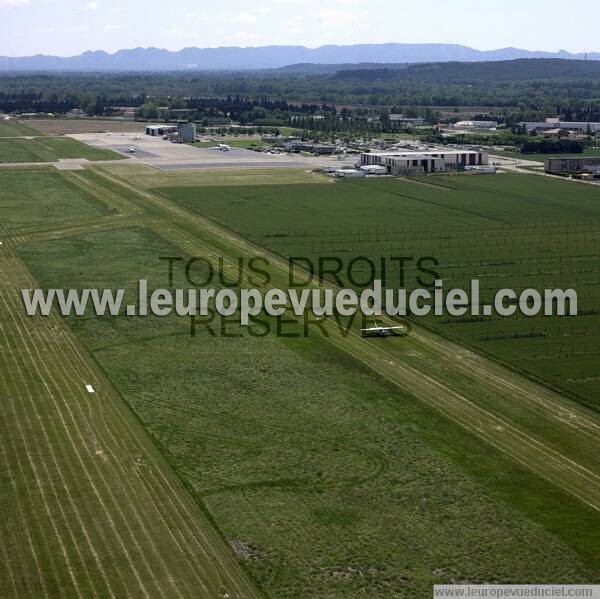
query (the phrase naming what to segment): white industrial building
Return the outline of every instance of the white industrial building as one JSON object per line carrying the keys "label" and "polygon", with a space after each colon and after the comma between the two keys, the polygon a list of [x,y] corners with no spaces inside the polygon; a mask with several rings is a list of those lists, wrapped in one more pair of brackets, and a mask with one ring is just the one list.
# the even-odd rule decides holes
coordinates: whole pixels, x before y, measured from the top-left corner
{"label": "white industrial building", "polygon": [[335,171],[335,177],[342,178],[361,178],[366,176],[366,173],[360,170],[350,169],[340,169]]}
{"label": "white industrial building", "polygon": [[497,129],[498,125],[498,121],[481,121],[463,120],[465,121],[460,121],[451,126],[456,129],[472,129],[489,130],[493,130]]}
{"label": "white industrial building", "polygon": [[367,174],[376,175],[384,175],[389,173],[385,165],[363,165],[359,169]]}
{"label": "white industrial building", "polygon": [[145,129],[146,135],[157,136],[161,137],[165,135],[169,135],[177,132],[178,129],[177,125],[147,125]]}
{"label": "white industrial building", "polygon": [[600,132],[600,122],[572,122],[562,121],[552,118],[542,122],[522,122],[518,124],[522,127],[525,127],[528,132],[534,131],[545,131],[559,129],[584,133],[590,132],[594,134]]}
{"label": "white industrial building", "polygon": [[468,166],[476,166],[487,165],[489,161],[488,154],[482,151],[462,150],[438,150],[434,151],[404,151],[372,152],[361,154],[361,166],[376,165],[385,166],[390,174],[417,174],[437,172],[449,172],[462,171]]}

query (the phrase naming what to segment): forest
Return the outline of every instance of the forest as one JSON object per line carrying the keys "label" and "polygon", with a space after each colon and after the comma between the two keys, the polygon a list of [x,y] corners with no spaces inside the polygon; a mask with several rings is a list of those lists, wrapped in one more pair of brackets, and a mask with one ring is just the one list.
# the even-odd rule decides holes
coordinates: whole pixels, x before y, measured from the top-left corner
{"label": "forest", "polygon": [[113,116],[122,107],[134,107],[139,119],[169,119],[190,118],[205,125],[224,124],[229,121],[267,126],[293,126],[303,129],[326,130],[390,130],[389,112],[421,117],[434,126],[441,112],[459,113],[465,107],[477,107],[480,113],[511,128],[522,120],[541,120],[550,116],[560,116],[565,120],[600,121],[600,61],[586,61],[547,59],[526,59],[521,60],[474,63],[434,63],[411,65],[344,65],[333,71],[331,65],[305,65],[258,71],[228,72],[106,73],[8,73],[0,75],[0,110],[8,113],[45,112],[63,114],[77,108],[91,116]]}

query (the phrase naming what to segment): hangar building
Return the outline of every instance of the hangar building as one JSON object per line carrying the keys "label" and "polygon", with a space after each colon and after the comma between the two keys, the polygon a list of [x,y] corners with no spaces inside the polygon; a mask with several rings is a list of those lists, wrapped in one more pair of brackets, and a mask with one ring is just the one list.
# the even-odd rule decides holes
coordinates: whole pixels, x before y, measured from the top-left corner
{"label": "hangar building", "polygon": [[146,135],[156,136],[160,136],[160,137],[174,133],[176,133],[178,129],[176,125],[147,125],[145,129]]}
{"label": "hangar building", "polygon": [[477,166],[486,165],[490,162],[487,153],[479,151],[457,150],[438,150],[434,151],[418,151],[402,152],[398,151],[384,152],[373,152],[361,154],[361,166],[381,165],[386,167],[391,174],[417,174],[437,172],[449,172],[462,171],[468,166]]}
{"label": "hangar building", "polygon": [[561,157],[559,158],[550,158],[545,160],[545,172],[553,174],[578,174],[585,173],[600,174],[600,157]]}

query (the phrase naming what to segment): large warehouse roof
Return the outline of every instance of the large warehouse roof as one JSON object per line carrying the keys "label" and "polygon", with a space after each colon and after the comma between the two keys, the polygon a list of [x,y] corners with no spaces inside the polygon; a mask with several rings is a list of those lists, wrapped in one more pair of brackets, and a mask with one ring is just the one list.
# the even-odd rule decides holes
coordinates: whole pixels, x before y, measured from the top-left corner
{"label": "large warehouse roof", "polygon": [[447,155],[476,154],[480,153],[479,151],[471,150],[451,150],[437,149],[439,150],[421,151],[392,151],[372,152],[366,153],[373,156],[405,157],[404,156],[413,158],[437,156],[442,154],[446,156]]}

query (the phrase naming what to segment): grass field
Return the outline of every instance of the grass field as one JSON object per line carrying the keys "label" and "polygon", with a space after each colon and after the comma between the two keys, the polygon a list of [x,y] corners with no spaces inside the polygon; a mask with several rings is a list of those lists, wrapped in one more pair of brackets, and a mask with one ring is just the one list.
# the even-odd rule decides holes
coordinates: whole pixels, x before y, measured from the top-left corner
{"label": "grass field", "polygon": [[[27,182],[39,173],[19,172],[20,179],[3,179],[3,190],[19,190],[32,218],[29,224],[22,206],[11,202],[0,210],[0,273],[3,283],[0,293],[0,395],[2,399],[0,433],[2,558],[0,562],[0,597],[103,597],[220,596],[245,597],[258,595],[255,587],[234,559],[234,555],[153,444],[143,427],[87,352],[56,316],[27,318],[22,310],[20,291],[38,285],[15,252],[14,228],[27,222],[27,230],[50,203],[34,206],[43,199],[36,184],[28,187]],[[82,207],[88,206],[87,192],[80,188],[80,198],[62,176],[45,179],[54,189],[55,199],[68,196],[55,215],[55,228],[82,218]],[[88,227],[102,217],[87,213]],[[114,201],[107,186],[108,210]],[[85,384],[93,384],[94,394],[87,393]]]}
{"label": "grass field", "polygon": [[228,138],[222,141],[234,148],[250,149],[254,149],[262,146],[261,138],[237,138]]}
{"label": "grass field", "polygon": [[62,159],[74,159],[79,158],[91,160],[117,160],[124,157],[112,151],[92,147],[70,138],[64,137],[52,137],[48,136],[31,139],[21,138],[0,138],[0,163],[52,162]]}
{"label": "grass field", "polygon": [[[167,287],[166,269],[158,256],[224,256],[230,278],[238,256],[250,253],[249,243],[204,219],[205,214],[284,255],[295,249],[311,256],[368,252],[372,255],[407,255],[437,248],[448,272],[464,261],[457,273],[485,267],[486,251],[497,258],[496,239],[517,233],[517,247],[533,258],[553,245],[565,232],[548,239],[519,233],[519,221],[540,214],[535,225],[553,233],[558,215],[579,231],[580,218],[594,221],[595,196],[573,198],[572,188],[538,188],[537,206],[528,204],[524,177],[507,177],[501,203],[496,178],[455,178],[410,183],[373,181],[338,184],[302,171],[277,174],[267,172],[221,173],[218,187],[208,185],[214,173],[149,173],[147,168],[111,166],[60,175],[54,185],[74,195],[50,223],[32,222],[45,208],[35,209],[39,187],[22,184],[32,173],[14,173],[5,183],[11,193],[30,194],[29,213],[14,201],[0,212],[0,262],[8,273],[17,272],[14,245],[36,278],[14,278],[7,294],[13,301],[3,315],[1,331],[18,332],[26,346],[0,355],[0,389],[9,389],[6,411],[47,404],[43,383],[50,384],[51,409],[44,413],[43,426],[17,438],[8,434],[28,420],[20,410],[5,420],[0,442],[7,464],[21,459],[24,471],[5,470],[3,511],[7,516],[2,535],[16,551],[0,559],[0,595],[28,595],[58,580],[100,592],[111,579],[116,593],[139,590],[136,571],[156,595],[196,596],[203,583],[211,596],[253,596],[253,587],[238,564],[249,572],[269,597],[429,596],[434,582],[598,582],[598,511],[585,504],[598,505],[598,423],[591,414],[559,396],[421,330],[397,343],[346,339],[251,337],[230,321],[227,336],[211,337],[203,326],[191,338],[187,318],[95,317],[40,320],[45,329],[28,329],[15,291],[23,287],[127,288],[131,297],[137,278],[149,278],[150,287]],[[92,498],[76,456],[80,452],[94,482],[104,462],[98,450],[110,456],[98,492],[104,498],[112,487],[128,510],[124,519],[143,519],[148,535],[135,530],[122,538],[94,517],[102,505]],[[95,404],[69,390],[85,380],[100,380]],[[49,503],[47,509],[26,492],[32,475]],[[96,559],[84,531],[101,534],[103,548]],[[475,232],[484,240],[477,257],[465,240]],[[31,364],[43,369],[28,386],[23,371]],[[82,208],[100,201],[106,210],[82,216]],[[195,563],[181,555],[183,539],[194,548]],[[184,481],[190,496],[167,470],[163,457]],[[132,461],[137,477],[128,476],[117,468]],[[162,457],[141,433],[140,422],[153,437]],[[84,508],[63,492],[78,488]],[[49,426],[56,431],[56,446],[42,435]],[[174,496],[187,507],[182,513],[173,513]],[[589,238],[578,238],[577,248],[595,247]],[[158,484],[161,472],[177,490]],[[95,433],[91,449],[86,445],[85,430]],[[117,502],[103,506],[118,519]],[[138,416],[132,424],[122,398]],[[130,566],[109,570],[123,557]],[[140,467],[139,450],[130,440],[146,448]],[[573,237],[560,247],[573,252]],[[34,352],[41,336],[43,355]],[[51,560],[62,551],[68,561]]]}
{"label": "grass field", "polygon": [[184,170],[176,172],[158,172],[153,168],[143,165],[134,165],[123,163],[103,166],[103,170],[120,177],[125,177],[140,189],[180,186],[191,187],[237,186],[278,185],[312,183],[332,184],[331,178],[321,173],[297,169],[246,169],[239,171],[232,171],[220,169],[210,170]]}
{"label": "grass field", "polygon": [[0,138],[6,137],[35,136],[42,135],[41,132],[26,124],[12,119],[8,120],[0,120]]}
{"label": "grass field", "polygon": [[509,158],[535,161],[542,162],[549,158],[560,158],[572,156],[583,157],[596,157],[600,156],[600,148],[593,148],[589,149],[586,149],[583,153],[574,155],[568,154],[527,154],[520,152],[509,152],[507,151],[495,152],[491,148],[489,153],[495,154],[502,157]]}
{"label": "grass field", "polygon": [[145,130],[145,126],[150,123],[110,119],[87,119],[65,118],[54,118],[52,119],[33,119],[27,120],[27,124],[39,132],[38,134],[57,135],[84,133],[100,133],[108,131],[113,132],[135,132],[140,133]]}
{"label": "grass field", "polygon": [[[168,458],[209,510],[237,554],[270,596],[370,596],[395,592],[407,596],[423,596],[433,582],[471,580],[587,580],[592,574],[571,549],[520,514],[517,508],[542,499],[541,483],[501,458],[493,467],[504,474],[491,485],[513,505],[509,508],[491,494],[490,481],[476,480],[491,466],[479,443],[425,408],[316,338],[295,342],[273,338],[212,338],[201,331],[192,339],[187,322],[177,318],[101,319],[90,317],[67,322],[162,446]],[[182,254],[144,229],[128,229],[32,244],[21,251],[43,286],[124,287],[132,291],[141,271],[152,288],[166,285],[166,270],[156,257]],[[586,533],[590,517],[552,491],[545,498],[550,513],[560,510],[578,532],[584,562],[590,559],[593,540]],[[229,334],[241,333],[234,323]],[[567,532],[552,530],[559,537]]]}
{"label": "grass field", "polygon": [[290,127],[278,127],[279,134],[282,136],[295,136],[300,135],[302,134],[302,130]]}
{"label": "grass field", "polygon": [[[503,175],[496,177],[460,177],[407,181],[374,180],[352,183],[238,187],[161,188],[159,192],[187,208],[203,214],[284,256],[307,256],[316,264],[319,256],[339,257],[346,265],[354,256],[368,256],[378,264],[382,256],[434,256],[446,287],[469,289],[469,279],[480,278],[483,301],[490,301],[497,289],[575,288],[578,293],[580,315],[576,317],[456,318],[430,317],[426,324],[449,336],[540,377],[574,394],[583,402],[597,410],[597,365],[600,354],[600,290],[596,265],[600,247],[600,189],[525,175]],[[382,276],[391,288],[401,284],[397,269]],[[417,287],[415,261],[406,273],[407,287]],[[359,280],[369,267],[362,265],[353,272]]]}
{"label": "grass field", "polygon": [[19,171],[0,170],[0,187],[5,191],[0,197],[0,208],[4,227],[9,231],[19,227],[41,223],[58,222],[69,219],[105,215],[110,213],[110,208],[98,198],[76,186],[72,174],[56,171],[32,171],[25,174]]}

